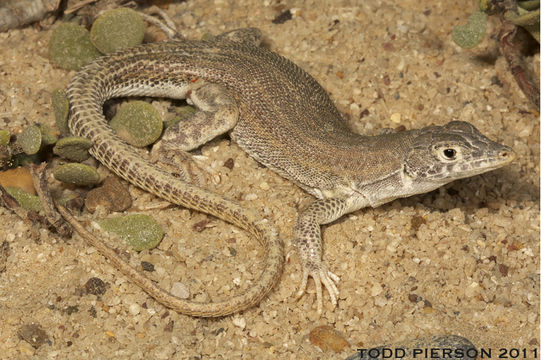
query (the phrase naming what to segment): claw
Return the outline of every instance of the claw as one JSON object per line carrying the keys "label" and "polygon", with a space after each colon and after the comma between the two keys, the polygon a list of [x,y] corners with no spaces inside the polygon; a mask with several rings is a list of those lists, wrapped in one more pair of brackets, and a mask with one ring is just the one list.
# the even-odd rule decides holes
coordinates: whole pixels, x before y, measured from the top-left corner
{"label": "claw", "polygon": [[334,308],[336,306],[339,293],[338,289],[335,283],[339,282],[339,277],[323,267],[310,271],[305,268],[304,266],[302,280],[298,291],[296,294],[296,300],[298,300],[305,292],[307,285],[308,277],[311,276],[314,280],[316,288],[316,292],[317,312],[319,316],[322,312],[323,304],[322,284],[326,288],[329,294],[329,295]]}
{"label": "claw", "polygon": [[297,293],[295,299],[296,300],[300,299],[304,293],[306,289],[309,272],[304,267],[303,270],[303,275],[302,280]]}

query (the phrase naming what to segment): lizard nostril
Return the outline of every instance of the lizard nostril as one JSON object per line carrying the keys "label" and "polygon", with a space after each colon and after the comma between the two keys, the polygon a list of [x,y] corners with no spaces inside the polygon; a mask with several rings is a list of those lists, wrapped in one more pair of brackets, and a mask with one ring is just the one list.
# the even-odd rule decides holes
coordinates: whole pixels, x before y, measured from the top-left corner
{"label": "lizard nostril", "polygon": [[499,157],[502,159],[511,161],[512,160],[516,157],[516,155],[514,151],[510,149],[506,149],[499,151]]}

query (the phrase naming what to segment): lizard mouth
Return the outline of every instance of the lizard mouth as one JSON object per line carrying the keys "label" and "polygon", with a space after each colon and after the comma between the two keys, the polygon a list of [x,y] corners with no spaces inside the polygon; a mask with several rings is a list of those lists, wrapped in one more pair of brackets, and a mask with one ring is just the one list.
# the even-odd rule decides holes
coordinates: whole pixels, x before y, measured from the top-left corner
{"label": "lizard mouth", "polygon": [[487,167],[488,169],[500,167],[506,165],[510,163],[514,160],[516,159],[516,152],[512,149],[511,148],[506,146],[502,146],[501,149],[498,150],[497,154],[489,164]]}
{"label": "lizard mouth", "polygon": [[463,178],[477,175],[497,169],[506,165],[512,162],[516,158],[516,154],[514,150],[509,147],[505,146],[501,146],[499,149],[495,150],[484,159],[481,159],[473,163],[469,166],[464,166],[460,175],[459,178]]}

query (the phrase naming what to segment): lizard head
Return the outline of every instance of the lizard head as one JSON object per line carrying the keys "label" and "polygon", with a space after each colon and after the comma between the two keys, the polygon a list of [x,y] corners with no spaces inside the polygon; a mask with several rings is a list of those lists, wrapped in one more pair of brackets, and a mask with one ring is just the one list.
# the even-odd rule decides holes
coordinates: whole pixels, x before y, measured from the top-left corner
{"label": "lizard head", "polygon": [[412,140],[412,144],[405,160],[404,175],[413,181],[443,185],[454,180],[469,177],[502,167],[513,161],[517,154],[510,148],[492,141],[483,135],[472,125],[466,122],[458,121],[453,121],[444,126],[433,126],[420,130]]}

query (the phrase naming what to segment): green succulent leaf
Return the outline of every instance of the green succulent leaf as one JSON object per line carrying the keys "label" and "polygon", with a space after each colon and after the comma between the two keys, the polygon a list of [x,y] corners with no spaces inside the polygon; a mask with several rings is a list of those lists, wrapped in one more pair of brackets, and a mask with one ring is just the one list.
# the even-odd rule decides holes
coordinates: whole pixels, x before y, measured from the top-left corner
{"label": "green succulent leaf", "polygon": [[43,209],[41,202],[38,196],[29,193],[17,187],[9,186],[5,188],[6,192],[10,194],[19,204],[23,208],[26,210],[38,212]]}
{"label": "green succulent leaf", "polygon": [[455,43],[465,49],[469,49],[475,46],[481,42],[485,34],[487,18],[487,14],[481,11],[479,11],[472,14],[465,25],[459,25],[454,28],[452,33],[452,37]]}
{"label": "green succulent leaf", "polygon": [[134,214],[125,216],[102,220],[98,222],[101,228],[109,232],[113,232],[125,240],[134,250],[139,251],[147,249],[151,249],[157,246],[163,238],[163,231],[158,223],[150,216],[142,214]]}

